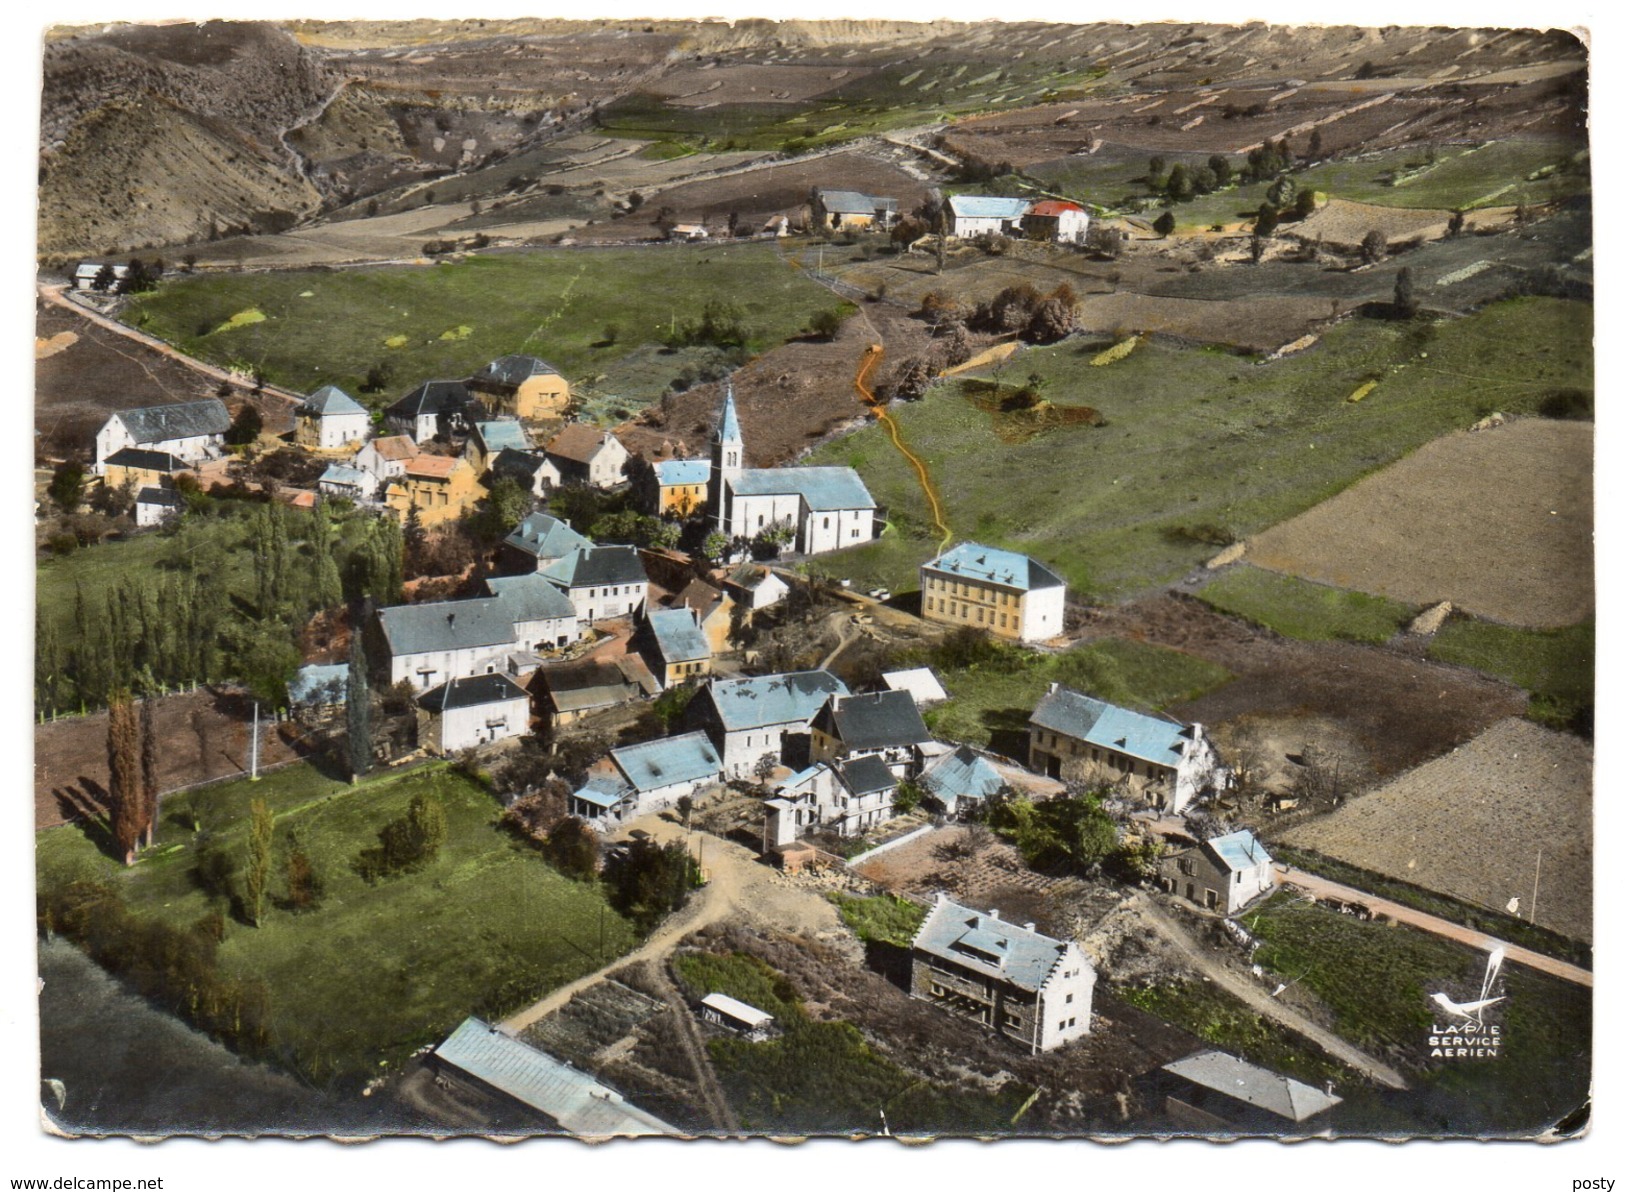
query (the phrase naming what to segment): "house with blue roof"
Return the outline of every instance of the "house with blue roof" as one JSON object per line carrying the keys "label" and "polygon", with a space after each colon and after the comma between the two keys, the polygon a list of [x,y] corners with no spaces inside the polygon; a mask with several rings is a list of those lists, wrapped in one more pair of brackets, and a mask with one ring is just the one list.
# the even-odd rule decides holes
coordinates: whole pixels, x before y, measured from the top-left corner
{"label": "house with blue roof", "polygon": [[794,774],[775,789],[772,797],[764,801],[764,827],[763,852],[771,855],[811,832],[822,832],[845,838],[858,836],[892,819],[895,814],[895,798],[900,781],[878,757],[866,756],[832,762],[818,762]]}
{"label": "house with blue roof", "polygon": [[704,732],[689,732],[682,735],[648,741],[611,750],[602,768],[571,796],[572,813],[604,823],[615,823],[670,808],[682,798],[720,784],[722,777],[722,756]]}
{"label": "house with blue roof", "polygon": [[645,488],[646,507],[656,516],[670,516],[685,518],[707,506],[712,466],[708,459],[674,459],[654,462],[646,473]]}
{"label": "house with blue roof", "polygon": [[320,493],[359,502],[372,501],[378,495],[380,480],[371,472],[345,463],[332,462],[318,479],[317,488]]}
{"label": "house with blue roof", "polygon": [[533,445],[523,424],[513,417],[502,419],[473,421],[463,454],[477,472],[483,473],[491,468],[497,456],[505,450],[524,453],[531,452]]}
{"label": "house with blue roof", "polygon": [[1050,1050],[1090,1033],[1095,969],[1076,944],[1037,933],[1034,923],[1018,925],[1000,919],[997,909],[982,911],[957,903],[940,892],[911,944],[910,996],[933,1004],[982,1028],[996,1032],[1036,1052]]}
{"label": "house with blue roof", "polygon": [[853,190],[815,187],[809,192],[809,205],[813,222],[816,226],[831,230],[851,231],[862,230],[887,230],[897,221],[898,201],[895,197],[871,195]]}
{"label": "house with blue roof", "polygon": [[1066,582],[1045,566],[1023,554],[965,541],[920,566],[921,608],[924,619],[953,626],[971,626],[998,637],[1021,642],[1045,641],[1060,635],[1064,628]]}
{"label": "house with blue roof", "polygon": [[974,809],[983,806],[1009,783],[989,760],[967,746],[961,745],[935,759],[922,773],[919,783],[925,792],[925,801],[947,816],[954,818],[962,817]]}
{"label": "house with blue roof", "polygon": [[1032,205],[1029,200],[1017,197],[970,195],[956,195],[948,199],[949,235],[964,239],[973,238],[980,235],[1007,235],[1020,236],[1022,220]]}
{"label": "house with blue roof", "polygon": [[711,673],[712,650],[697,614],[691,607],[685,606],[649,610],[634,635],[632,645],[641,654],[663,688],[673,687]]}
{"label": "house with blue roof", "polygon": [[1181,814],[1194,800],[1227,791],[1233,778],[1202,726],[1121,708],[1053,682],[1029,719],[1029,768],[1050,777],[1102,784],[1168,813]]}
{"label": "house with blue roof", "polygon": [[296,412],[294,442],[308,450],[353,452],[365,441],[371,429],[371,415],[366,408],[334,385],[323,385],[308,396]]}
{"label": "house with blue roof", "polygon": [[764,755],[778,763],[784,760],[787,745],[796,744],[797,760],[791,764],[810,765],[811,722],[831,694],[849,694],[845,684],[829,671],[819,670],[724,680],[713,679],[691,700],[685,711],[685,727],[707,732],[722,752],[725,770],[730,777],[751,778]]}
{"label": "house with blue roof", "polygon": [[573,529],[568,522],[548,513],[534,512],[525,517],[502,543],[501,562],[504,570],[519,572],[535,572],[575,551],[590,548],[593,544],[591,540]]}
{"label": "house with blue roof", "polygon": [[1273,860],[1252,832],[1244,829],[1202,842],[1197,847],[1167,855],[1159,861],[1159,872],[1165,889],[1207,909],[1229,916],[1273,890],[1275,882]]}

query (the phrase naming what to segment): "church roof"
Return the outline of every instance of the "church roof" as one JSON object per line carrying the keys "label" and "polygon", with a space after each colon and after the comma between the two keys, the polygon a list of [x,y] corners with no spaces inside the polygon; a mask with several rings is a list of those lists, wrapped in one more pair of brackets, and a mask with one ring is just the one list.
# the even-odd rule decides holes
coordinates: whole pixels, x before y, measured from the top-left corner
{"label": "church roof", "polygon": [[788,468],[747,469],[733,481],[733,491],[740,496],[757,496],[799,494],[812,512],[875,508],[876,504],[857,472],[849,467],[828,466]]}

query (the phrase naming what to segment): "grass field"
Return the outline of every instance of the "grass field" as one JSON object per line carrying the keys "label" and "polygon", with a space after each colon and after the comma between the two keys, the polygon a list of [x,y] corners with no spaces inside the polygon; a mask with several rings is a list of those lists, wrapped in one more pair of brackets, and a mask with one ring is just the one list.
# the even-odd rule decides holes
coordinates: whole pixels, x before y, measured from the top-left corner
{"label": "grass field", "polygon": [[1059,682],[1117,704],[1158,709],[1195,698],[1225,682],[1231,675],[1218,665],[1175,650],[1119,639],[1106,639],[1056,655],[1003,647],[997,659],[965,669],[941,669],[941,677],[952,699],[927,713],[926,719],[936,734],[947,739],[1024,754],[1028,717],[1051,682]]}
{"label": "grass field", "polygon": [[[130,305],[125,319],[211,363],[259,367],[272,382],[305,392],[330,382],[356,397],[370,367],[383,362],[393,370],[389,387],[371,400],[387,404],[427,379],[466,377],[500,355],[523,352],[547,359],[575,384],[595,376],[640,347],[661,342],[675,321],[694,318],[711,299],[738,304],[752,351],[762,351],[802,332],[813,312],[836,304],[825,291],[779,262],[770,245],[507,253],[426,267],[390,267],[339,272],[301,271],[202,276],[173,281]],[[650,359],[644,389],[658,393],[688,362],[681,353]],[[266,314],[266,321],[217,332],[237,312],[253,307]],[[466,338],[440,338],[462,326],[471,328]],[[405,335],[405,345],[389,349],[384,341]]]}
{"label": "grass field", "polygon": [[1585,989],[1510,964],[1503,969],[1506,1001],[1495,1009],[1505,1038],[1498,1058],[1447,1062],[1429,1059],[1427,1040],[1435,1009],[1428,994],[1443,989],[1460,1001],[1476,996],[1484,973],[1484,956],[1474,950],[1402,927],[1365,922],[1279,894],[1243,920],[1264,942],[1254,957],[1264,968],[1313,992],[1328,1007],[1340,1035],[1417,1073],[1419,1088],[1407,1098],[1386,1098],[1390,1105],[1350,1106],[1377,1124],[1404,1099],[1409,1120],[1443,1118],[1439,1125],[1452,1132],[1495,1134],[1533,1131],[1552,1125],[1586,1103],[1590,1080],[1591,996]]}
{"label": "grass field", "polygon": [[865,942],[878,941],[904,948],[909,947],[925,916],[925,909],[910,901],[890,894],[868,897],[835,892],[829,896],[837,907],[844,922]]}
{"label": "grass field", "polygon": [[1441,629],[1429,646],[1429,657],[1466,666],[1507,680],[1531,693],[1531,716],[1557,728],[1572,723],[1577,715],[1589,716],[1594,700],[1595,666],[1595,624],[1590,622],[1563,629],[1543,631],[1504,626],[1480,621],[1456,620]]}
{"label": "grass field", "polygon": [[[605,904],[594,886],[567,880],[495,826],[501,807],[484,788],[441,766],[372,780],[352,789],[301,763],[266,775],[257,783],[229,782],[165,799],[156,847],[128,871],[108,858],[91,836],[97,829],[68,826],[45,831],[36,839],[40,882],[95,875],[116,879],[131,910],[184,927],[223,902],[203,890],[198,875],[199,843],[211,839],[239,858],[246,844],[249,800],[263,797],[276,814],[276,854],[266,917],[257,929],[231,919],[219,960],[226,975],[264,980],[269,988],[276,1048],[284,1064],[310,1079],[366,1079],[443,1036],[469,1013],[498,1016],[626,951],[633,944],[633,928]],[[434,794],[445,806],[449,837],[437,860],[422,871],[368,885],[352,869],[353,858],[420,792]],[[297,837],[326,888],[318,908],[298,913],[270,905],[283,892],[282,857]],[[191,815],[201,818],[202,832],[193,832]]]}
{"label": "grass field", "polygon": [[1218,609],[1290,637],[1306,640],[1350,640],[1382,644],[1403,628],[1418,610],[1396,601],[1314,583],[1243,565],[1228,569],[1198,592],[1199,598]]}
{"label": "grass field", "polygon": [[[1332,327],[1315,349],[1263,366],[1218,350],[1187,348],[1153,339],[1110,367],[1090,367],[1103,342],[1074,340],[1017,354],[1003,370],[1006,384],[1036,374],[1054,407],[1094,406],[1106,417],[1106,426],[1064,425],[1027,435],[1026,415],[985,412],[973,382],[947,381],[894,411],[902,433],[933,472],[953,535],[1034,554],[1088,598],[1117,598],[1177,578],[1215,552],[1214,540],[1244,538],[1291,517],[1447,431],[1465,427],[1493,409],[1530,413],[1554,388],[1592,388],[1591,307],[1558,299],[1522,299],[1493,305],[1468,318],[1426,326],[1353,319]],[[857,585],[914,590],[917,565],[932,556],[936,544],[917,478],[880,429],[871,427],[819,449],[810,462],[854,466],[884,510],[890,526],[876,543],[842,554],[842,566]],[[1373,375],[1383,379],[1358,405],[1344,399]]]}

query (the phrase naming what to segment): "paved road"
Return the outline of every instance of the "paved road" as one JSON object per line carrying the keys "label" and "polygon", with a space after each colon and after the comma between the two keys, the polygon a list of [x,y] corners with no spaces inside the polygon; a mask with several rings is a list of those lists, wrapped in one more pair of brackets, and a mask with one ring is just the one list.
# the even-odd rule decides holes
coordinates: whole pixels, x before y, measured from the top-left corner
{"label": "paved road", "polygon": [[1593,973],[1579,966],[1541,954],[1447,920],[1315,875],[1277,864],[1275,868],[1278,882],[1295,886],[1319,898],[1332,898],[1365,906],[1381,916],[1487,952],[1504,947],[1507,960],[1587,988],[1593,988]]}
{"label": "paved road", "polygon": [[1409,1087],[1398,1072],[1269,995],[1259,987],[1213,959],[1155,900],[1137,890],[1135,896],[1146,917],[1177,947],[1182,951],[1202,974],[1257,1011],[1311,1041],[1345,1065],[1362,1072],[1390,1088],[1403,1089]]}

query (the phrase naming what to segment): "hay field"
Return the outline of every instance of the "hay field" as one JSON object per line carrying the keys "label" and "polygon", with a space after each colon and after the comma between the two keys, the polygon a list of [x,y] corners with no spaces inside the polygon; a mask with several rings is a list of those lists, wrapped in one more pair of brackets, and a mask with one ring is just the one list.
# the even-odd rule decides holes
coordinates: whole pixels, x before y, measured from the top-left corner
{"label": "hay field", "polygon": [[1524,627],[1553,628],[1578,623],[1593,613],[1592,508],[1592,424],[1530,418],[1485,432],[1450,434],[1249,542],[1247,559],[1255,566],[1415,604],[1448,600],[1472,615]]}
{"label": "hay field", "polygon": [[1374,792],[1356,799],[1336,812],[1286,833],[1282,841],[1462,900],[1503,911],[1517,897],[1520,917],[1528,918],[1533,900],[1536,853],[1540,852],[1541,876],[1535,923],[1588,942],[1592,932],[1592,746],[1520,719],[1505,719],[1466,745],[1415,769]]}

